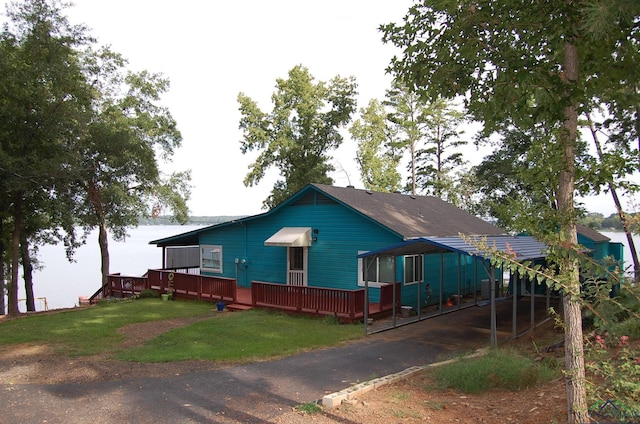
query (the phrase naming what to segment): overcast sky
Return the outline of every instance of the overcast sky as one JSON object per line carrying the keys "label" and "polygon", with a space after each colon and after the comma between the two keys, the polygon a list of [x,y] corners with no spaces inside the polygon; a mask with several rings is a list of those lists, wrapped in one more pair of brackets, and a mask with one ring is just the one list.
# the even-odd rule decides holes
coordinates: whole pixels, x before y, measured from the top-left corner
{"label": "overcast sky", "polygon": [[[263,212],[261,203],[268,195],[278,175],[275,169],[256,187],[245,188],[243,180],[256,155],[243,155],[240,151],[241,132],[238,128],[240,116],[236,97],[241,91],[258,102],[263,111],[271,111],[271,98],[277,78],[286,78],[289,70],[300,63],[317,79],[325,81],[337,75],[355,77],[359,86],[358,107],[363,107],[373,98],[382,99],[391,79],[384,71],[396,50],[381,42],[380,24],[401,21],[412,0],[326,0],[322,1],[280,0],[207,1],[197,0],[74,0],[75,5],[66,11],[72,24],[85,23],[101,45],[108,45],[128,59],[132,70],[147,70],[164,74],[171,82],[171,89],[163,98],[163,104],[169,108],[183,136],[183,142],[166,171],[191,169],[193,189],[189,206],[192,215],[249,215]],[[362,187],[355,162],[356,146],[345,129],[345,142],[334,154],[337,171],[332,176],[336,185]],[[608,196],[588,201],[589,210],[610,214],[614,211]],[[468,147],[468,159],[482,157],[473,147]],[[3,14],[6,0],[0,0]]]}

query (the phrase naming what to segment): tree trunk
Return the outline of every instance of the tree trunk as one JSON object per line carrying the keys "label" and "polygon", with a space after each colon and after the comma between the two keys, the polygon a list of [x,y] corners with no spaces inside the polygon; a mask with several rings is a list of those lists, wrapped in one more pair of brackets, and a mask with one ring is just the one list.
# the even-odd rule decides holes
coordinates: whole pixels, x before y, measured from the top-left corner
{"label": "tree trunk", "polygon": [[[564,296],[563,301],[565,325],[565,354],[566,388],[569,423],[584,423],[589,421],[586,399],[585,368],[584,361],[582,319],[580,297],[581,286],[579,276],[579,266],[577,260],[570,257],[563,257],[559,262],[560,272],[567,277],[567,285],[564,289]],[[559,232],[561,247],[576,248],[578,243],[574,206],[575,172],[575,148],[577,136],[578,120],[578,114],[576,106],[573,101],[565,109],[564,135],[561,140],[563,144],[563,158],[564,166],[559,175],[558,196],[558,209],[562,220]],[[577,47],[573,40],[567,39],[564,43],[564,81],[570,86],[578,80],[578,52]]]}
{"label": "tree trunk", "polygon": [[102,284],[102,288],[108,281],[108,277],[109,273],[110,263],[108,247],[108,234],[107,230],[106,223],[103,218],[99,225],[99,235],[98,240],[100,248],[101,256],[101,266]]}
{"label": "tree trunk", "polygon": [[108,233],[105,213],[101,195],[101,190],[99,186],[95,181],[91,181],[88,188],[88,194],[94,210],[98,224],[99,232],[98,240],[101,256],[101,287],[107,285],[110,265],[108,247]]}
{"label": "tree trunk", "polygon": [[4,221],[0,216],[0,315],[5,315],[6,313],[5,292],[6,288],[5,279],[5,269],[4,254],[5,252],[4,237],[1,236],[4,232]]}
{"label": "tree trunk", "polygon": [[20,241],[24,223],[21,194],[18,194],[14,203],[14,209],[13,213],[14,225],[11,240],[11,279],[8,290],[8,316],[15,316],[20,314],[18,306],[18,287],[19,273],[20,251]]}
{"label": "tree trunk", "polygon": [[[634,266],[634,280],[636,283],[640,282],[640,263],[633,238],[629,222],[623,209],[613,181],[608,181],[608,187],[613,199],[616,209],[624,230],[630,250]],[[587,118],[592,136],[601,165],[604,157],[601,144],[598,137],[589,113],[586,113]]]}
{"label": "tree trunk", "polygon": [[21,238],[20,249],[22,264],[26,303],[26,310],[29,312],[35,312],[35,299],[33,291],[33,267],[29,252],[29,243],[23,233]]}

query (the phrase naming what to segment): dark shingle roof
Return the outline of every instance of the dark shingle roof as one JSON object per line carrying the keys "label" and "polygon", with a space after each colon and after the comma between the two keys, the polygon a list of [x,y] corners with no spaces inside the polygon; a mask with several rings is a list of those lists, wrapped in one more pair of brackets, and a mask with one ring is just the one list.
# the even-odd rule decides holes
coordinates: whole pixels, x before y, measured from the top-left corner
{"label": "dark shingle roof", "polygon": [[584,225],[578,224],[577,227],[577,233],[595,242],[608,242],[612,239],[589,227]]}
{"label": "dark shingle roof", "polygon": [[394,193],[384,193],[352,188],[347,188],[318,184],[311,184],[315,187],[336,200],[355,210],[406,238],[433,236],[456,236],[461,233],[467,235],[504,235],[505,231],[438,198],[429,196],[416,196]]}

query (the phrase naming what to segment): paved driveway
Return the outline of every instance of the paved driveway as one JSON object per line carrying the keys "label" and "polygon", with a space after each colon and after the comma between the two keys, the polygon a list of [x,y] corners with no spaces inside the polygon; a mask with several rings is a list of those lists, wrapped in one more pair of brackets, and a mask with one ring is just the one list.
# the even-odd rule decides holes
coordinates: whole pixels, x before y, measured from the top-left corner
{"label": "paved driveway", "polygon": [[[369,336],[362,340],[339,347],[310,352],[278,360],[185,375],[80,384],[28,385],[0,385],[0,422],[13,423],[200,423],[221,422],[266,423],[296,405],[321,399],[324,395],[341,390],[353,384],[434,362],[458,352],[464,353],[489,345],[489,307],[474,307],[461,311]],[[512,322],[506,318],[512,305],[508,302],[499,306],[505,310],[499,317],[499,329],[510,332]],[[507,332],[498,335],[509,337]]]}

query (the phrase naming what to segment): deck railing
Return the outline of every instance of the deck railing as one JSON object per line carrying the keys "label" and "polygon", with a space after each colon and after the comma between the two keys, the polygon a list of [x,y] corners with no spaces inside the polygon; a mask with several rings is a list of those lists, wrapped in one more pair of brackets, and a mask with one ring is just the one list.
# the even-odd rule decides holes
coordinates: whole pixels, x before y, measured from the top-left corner
{"label": "deck railing", "polygon": [[393,309],[393,288],[395,285],[396,291],[395,297],[396,299],[396,309],[399,310],[401,306],[401,283],[388,283],[390,284],[385,284],[380,287],[380,310],[384,311]]}
{"label": "deck railing", "polygon": [[146,276],[142,277],[125,276],[118,274],[109,275],[107,283],[89,298],[89,303],[96,303],[100,298],[114,297],[123,298],[135,296],[145,289],[152,289],[161,293],[170,294],[177,298],[194,299],[206,301],[216,301],[223,300],[235,302],[237,297],[236,279],[189,274],[164,270],[148,270]]}
{"label": "deck railing", "polygon": [[265,306],[292,310],[298,312],[309,312],[317,314],[325,314],[329,313],[348,317],[353,320],[357,315],[364,313],[364,289],[350,290],[302,286],[297,286],[253,281],[251,284],[252,306]]}
{"label": "deck railing", "polygon": [[147,288],[147,279],[143,277],[125,276],[118,274],[108,276],[107,284],[102,287],[102,297],[117,297],[124,298],[133,296],[140,293],[143,289]]}
{"label": "deck railing", "polygon": [[149,288],[160,291],[162,293],[169,293],[178,298],[194,299],[206,301],[223,300],[236,301],[237,297],[236,280],[231,278],[217,277],[191,274],[162,270],[149,270],[148,273]]}

